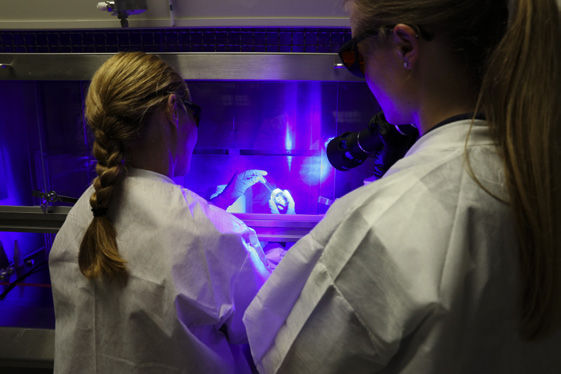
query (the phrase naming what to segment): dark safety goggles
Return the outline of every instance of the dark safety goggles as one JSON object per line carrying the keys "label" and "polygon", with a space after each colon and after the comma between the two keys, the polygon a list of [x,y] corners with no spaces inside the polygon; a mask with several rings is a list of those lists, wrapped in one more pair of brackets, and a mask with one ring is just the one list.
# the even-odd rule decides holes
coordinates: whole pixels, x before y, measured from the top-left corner
{"label": "dark safety goggles", "polygon": [[[366,30],[350,40],[341,47],[338,53],[343,65],[354,75],[360,78],[364,78],[364,61],[362,56],[358,50],[358,44],[366,39],[379,34],[379,30]],[[426,40],[429,41],[434,37],[421,28],[418,25],[416,28],[421,36]],[[387,30],[392,31],[394,26],[386,26]]]}
{"label": "dark safety goggles", "polygon": [[366,39],[379,34],[379,30],[367,30],[355,37],[350,40],[341,47],[338,53],[341,60],[344,66],[354,75],[361,78],[364,78],[364,61],[362,56],[358,50],[358,44]]}
{"label": "dark safety goggles", "polygon": [[183,98],[183,103],[187,109],[189,109],[192,113],[192,115],[196,123],[197,127],[199,127],[200,118],[202,110],[200,106],[188,100],[184,99]]}

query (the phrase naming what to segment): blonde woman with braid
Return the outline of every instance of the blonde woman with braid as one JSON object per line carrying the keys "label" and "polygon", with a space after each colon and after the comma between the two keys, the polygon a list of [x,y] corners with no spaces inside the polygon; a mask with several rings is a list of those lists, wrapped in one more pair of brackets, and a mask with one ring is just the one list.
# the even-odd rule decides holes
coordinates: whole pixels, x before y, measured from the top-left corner
{"label": "blonde woman with braid", "polygon": [[105,62],[93,76],[86,100],[86,119],[95,136],[93,152],[98,161],[96,169],[98,176],[72,209],[56,238],[49,259],[56,318],[55,341],[55,373],[249,373],[252,369],[246,352],[247,338],[241,318],[245,309],[270,273],[254,231],[225,211],[209,204],[196,194],[174,183],[171,178],[188,173],[197,136],[200,108],[193,103],[185,81],[169,66],[158,57],[138,52],[117,54]]}
{"label": "blonde woman with braid", "polygon": [[404,156],[380,179],[337,200],[312,232],[294,245],[250,305],[244,318],[254,359],[261,373],[309,373],[494,374],[561,373],[561,26],[556,0],[347,0],[353,39],[339,51],[343,62],[355,74],[364,77],[390,124],[414,124],[422,135]]}

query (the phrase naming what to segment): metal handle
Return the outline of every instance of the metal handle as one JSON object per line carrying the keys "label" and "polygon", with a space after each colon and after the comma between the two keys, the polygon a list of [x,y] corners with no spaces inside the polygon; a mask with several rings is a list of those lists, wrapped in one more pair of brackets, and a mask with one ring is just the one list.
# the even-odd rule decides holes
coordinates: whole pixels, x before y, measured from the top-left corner
{"label": "metal handle", "polygon": [[345,68],[344,64],[341,62],[334,62],[333,67],[334,69],[338,69]]}
{"label": "metal handle", "polygon": [[0,69],[11,69],[14,67],[10,64],[0,63]]}

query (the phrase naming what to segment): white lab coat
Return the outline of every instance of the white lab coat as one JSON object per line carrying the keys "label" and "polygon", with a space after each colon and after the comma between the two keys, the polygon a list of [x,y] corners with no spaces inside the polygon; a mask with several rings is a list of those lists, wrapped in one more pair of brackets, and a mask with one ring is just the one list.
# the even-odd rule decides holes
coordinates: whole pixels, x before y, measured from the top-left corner
{"label": "white lab coat", "polygon": [[[331,373],[472,374],[561,373],[561,336],[559,332],[545,341],[525,343],[518,336],[518,259],[516,234],[513,219],[508,206],[483,191],[466,172],[465,141],[471,121],[462,120],[434,129],[417,141],[404,158],[395,164],[381,180],[362,187],[337,200],[316,228],[292,247],[249,307],[244,318],[254,359],[261,373]],[[506,195],[501,161],[489,136],[485,122],[476,120],[468,145],[471,164],[481,183],[503,199]]]}
{"label": "white lab coat", "polygon": [[265,260],[255,232],[235,217],[210,204],[194,193],[181,187],[165,176],[145,170],[131,169],[123,185],[123,193],[115,199],[109,213],[115,222],[119,252],[126,261],[130,274],[128,285],[123,289],[107,282],[87,280],[79,271],[77,259],[81,239],[92,218],[89,201],[93,188],[87,190],[70,212],[54,243],[49,259],[56,319],[55,340],[55,373],[247,373],[250,369],[241,349],[247,339],[242,319],[245,309],[269,275]]}

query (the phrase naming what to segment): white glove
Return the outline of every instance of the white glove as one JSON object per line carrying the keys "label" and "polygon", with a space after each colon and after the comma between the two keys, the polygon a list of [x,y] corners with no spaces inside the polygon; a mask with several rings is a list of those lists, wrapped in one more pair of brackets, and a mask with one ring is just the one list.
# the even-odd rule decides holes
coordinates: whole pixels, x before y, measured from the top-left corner
{"label": "white glove", "polygon": [[[277,188],[272,191],[268,204],[269,203],[271,213],[276,214],[295,214],[295,203],[289,191],[287,190],[282,190]],[[281,206],[281,210],[279,210],[279,205]],[[284,197],[284,200],[281,198]],[[284,205],[284,209],[282,208]]]}
{"label": "white glove", "polygon": [[236,172],[224,189],[220,194],[210,200],[214,204],[226,210],[231,205],[250,187],[259,182],[265,183],[263,176],[267,175],[267,172],[262,170],[255,170],[247,170],[240,173]]}

